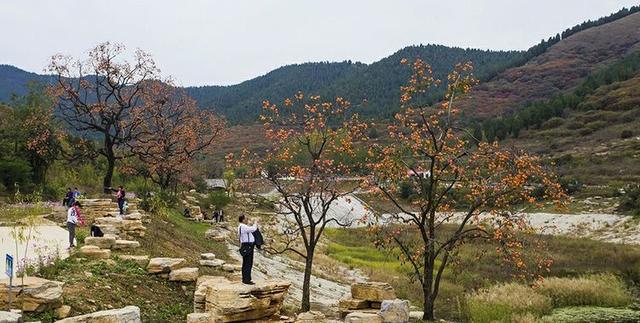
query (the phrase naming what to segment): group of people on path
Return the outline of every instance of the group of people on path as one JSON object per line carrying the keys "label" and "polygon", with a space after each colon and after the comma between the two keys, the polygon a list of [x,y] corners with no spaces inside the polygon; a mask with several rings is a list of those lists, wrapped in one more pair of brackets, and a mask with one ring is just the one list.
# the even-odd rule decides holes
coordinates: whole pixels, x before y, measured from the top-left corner
{"label": "group of people on path", "polygon": [[[63,201],[63,205],[68,207],[66,224],[69,234],[69,250],[75,247],[76,226],[80,225],[84,225],[85,223],[81,213],[81,204],[77,199],[80,195],[76,187],[73,191],[69,190]],[[126,192],[121,184],[117,190],[110,187],[108,189],[116,193],[115,195],[120,215],[125,214],[126,206]],[[101,236],[102,233],[99,228],[92,226],[91,231],[92,236],[97,235]]]}
{"label": "group of people on path", "polygon": [[81,194],[76,186],[74,189],[68,188],[67,192],[64,197],[62,203],[62,205],[68,207],[72,207],[73,203],[81,196]]}
{"label": "group of people on path", "polygon": [[[249,219],[246,215],[242,214],[239,218],[238,234],[240,245],[239,251],[242,257],[242,283],[251,285],[255,284],[252,279],[252,272],[254,253],[254,248],[260,248],[264,242],[258,224],[258,219],[254,218],[251,224]],[[69,249],[74,248],[75,244],[76,226],[85,224],[81,214],[81,205],[77,198],[80,194],[76,187],[73,191],[69,187],[69,191],[63,201],[63,205],[68,206],[66,225],[69,233]],[[126,191],[122,185],[116,190],[110,187],[108,189],[116,193],[115,195],[120,215],[124,215],[126,199]],[[213,218],[216,222],[220,222],[224,220],[224,214],[222,210],[216,210],[213,214]],[[92,227],[92,235],[94,229]]]}

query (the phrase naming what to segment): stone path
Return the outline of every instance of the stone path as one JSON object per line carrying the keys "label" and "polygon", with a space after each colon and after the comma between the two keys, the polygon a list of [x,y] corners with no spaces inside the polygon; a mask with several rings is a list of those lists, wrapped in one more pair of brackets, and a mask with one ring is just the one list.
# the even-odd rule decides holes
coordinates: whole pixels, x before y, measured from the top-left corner
{"label": "stone path", "polygon": [[[35,227],[27,255],[27,263],[36,264],[40,260],[52,260],[56,257],[64,258],[68,257],[68,232],[55,223],[46,219],[42,219],[41,223]],[[0,270],[1,268],[0,278],[8,278],[5,273],[5,267],[4,254],[16,255],[16,242],[11,235],[12,227],[0,226],[0,256],[2,256],[2,261],[0,261]],[[26,246],[26,242],[18,242],[18,252],[20,257],[14,257],[14,269],[20,263],[24,261],[23,256]]]}

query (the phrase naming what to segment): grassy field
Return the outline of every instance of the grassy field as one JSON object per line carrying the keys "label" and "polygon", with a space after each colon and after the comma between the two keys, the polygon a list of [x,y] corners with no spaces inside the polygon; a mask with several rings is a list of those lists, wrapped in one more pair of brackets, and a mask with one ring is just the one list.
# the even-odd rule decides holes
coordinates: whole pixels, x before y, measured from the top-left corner
{"label": "grassy field", "polygon": [[[542,238],[548,246],[548,251],[554,260],[549,277],[576,277],[587,274],[610,273],[617,275],[634,291],[640,280],[640,247],[604,243],[586,239],[546,236]],[[500,283],[513,282],[512,269],[504,266],[495,251],[495,247],[487,243],[476,243],[460,248],[457,264],[445,272],[436,306],[436,316],[447,319],[460,320],[465,318],[465,296],[472,291],[493,286]],[[324,252],[330,257],[350,266],[359,268],[374,281],[384,281],[392,283],[399,296],[410,300],[412,304],[419,306],[422,304],[422,296],[418,281],[413,283],[407,274],[409,267],[400,263],[397,251],[379,250],[372,246],[370,237],[366,229],[332,229],[327,231],[327,236],[330,240]],[[478,249],[487,251],[480,260],[475,260]]]}
{"label": "grassy field", "polygon": [[[74,255],[64,260],[58,260],[53,264],[40,270],[37,275],[49,279],[65,282],[64,292],[65,304],[72,306],[72,316],[96,311],[133,305],[140,307],[143,322],[183,322],[187,314],[193,312],[193,301],[194,283],[175,283],[147,274],[146,268],[142,268],[133,262],[121,260],[117,257],[125,252],[113,252],[110,260],[87,260]],[[189,266],[196,266],[201,252],[214,252],[218,258],[228,260],[227,249],[224,244],[205,239],[203,234],[211,225],[187,221],[176,211],[169,211],[162,214],[153,214],[151,223],[147,224],[147,235],[139,240],[142,246],[129,254],[146,255],[153,257],[178,257],[185,258]],[[54,321],[53,313],[47,312],[27,317],[29,319],[38,319],[45,323]],[[199,274],[223,275],[224,272],[202,267]],[[86,227],[81,229],[78,236],[86,236]]]}

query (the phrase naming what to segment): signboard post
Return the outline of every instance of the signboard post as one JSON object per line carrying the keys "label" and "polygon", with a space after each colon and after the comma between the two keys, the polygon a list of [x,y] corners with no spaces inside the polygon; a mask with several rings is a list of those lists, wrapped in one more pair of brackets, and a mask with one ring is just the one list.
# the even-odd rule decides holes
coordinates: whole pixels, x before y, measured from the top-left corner
{"label": "signboard post", "polygon": [[13,269],[13,258],[10,254],[6,254],[6,274],[9,278],[8,299],[8,309],[6,310],[10,311],[11,310],[12,296],[12,289]]}

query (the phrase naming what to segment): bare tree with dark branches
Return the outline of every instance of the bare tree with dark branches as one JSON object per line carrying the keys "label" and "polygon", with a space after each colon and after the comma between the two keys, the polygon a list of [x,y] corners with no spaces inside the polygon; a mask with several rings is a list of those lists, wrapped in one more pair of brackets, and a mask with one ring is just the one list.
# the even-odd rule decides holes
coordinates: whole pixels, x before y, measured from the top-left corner
{"label": "bare tree with dark branches", "polygon": [[130,61],[123,57],[125,50],[123,46],[106,42],[98,45],[90,51],[87,60],[75,60],[71,57],[58,54],[52,57],[48,70],[56,76],[56,82],[50,88],[51,95],[57,99],[57,115],[72,129],[89,139],[98,139],[103,142],[97,153],[105,157],[107,164],[103,182],[104,188],[111,187],[116,161],[132,155],[121,148],[127,143],[135,140],[139,129],[144,120],[132,116],[143,105],[141,94],[146,81],[159,78],[159,70],[150,55],[140,50],[135,51]]}

